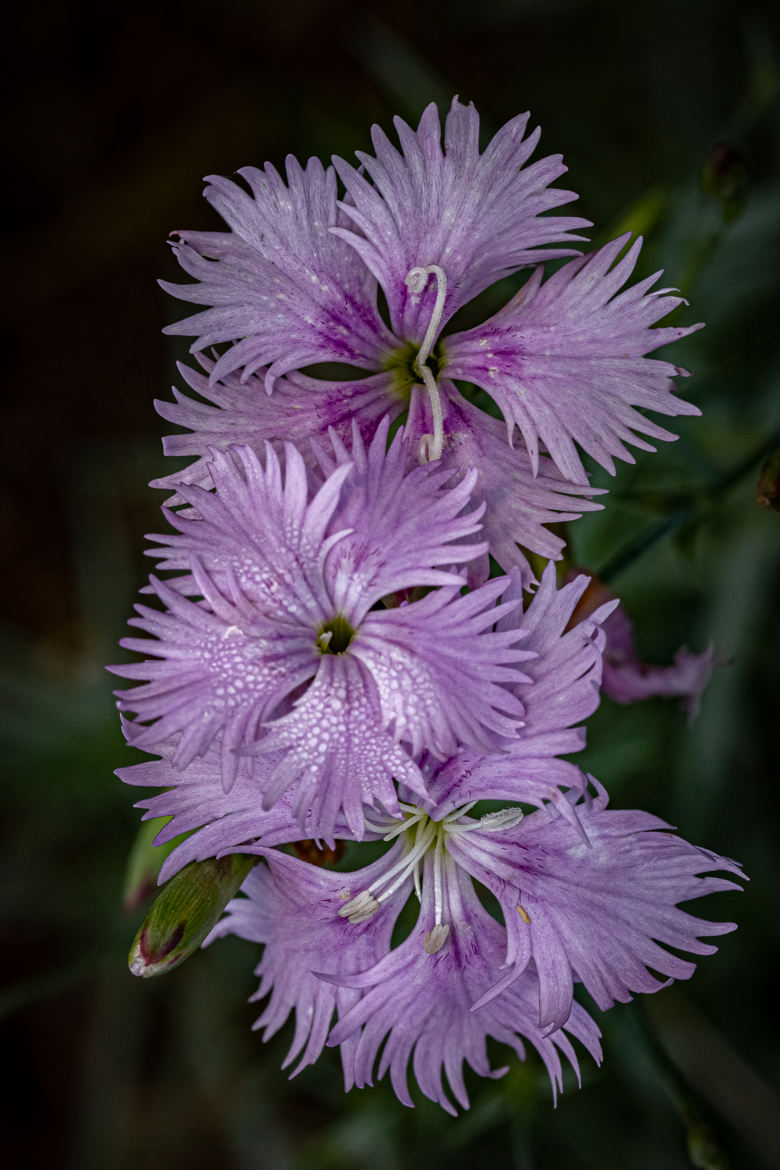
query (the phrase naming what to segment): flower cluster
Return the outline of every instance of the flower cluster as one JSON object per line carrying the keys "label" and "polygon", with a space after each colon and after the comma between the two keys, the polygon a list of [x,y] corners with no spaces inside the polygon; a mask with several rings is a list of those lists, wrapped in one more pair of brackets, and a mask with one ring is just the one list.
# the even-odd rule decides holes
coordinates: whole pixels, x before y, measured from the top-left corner
{"label": "flower cluster", "polygon": [[[562,1056],[579,1072],[573,1038],[599,1061],[599,1028],[572,994],[580,983],[601,1009],[693,973],[689,955],[712,953],[706,938],[734,928],[693,917],[678,904],[733,885],[737,864],[687,843],[649,813],[612,811],[604,788],[566,758],[584,745],[583,722],[598,705],[617,601],[582,606],[588,577],[558,582],[555,566],[564,542],[549,526],[600,506],[582,463],[582,452],[614,474],[616,461],[673,435],[645,416],[699,413],[673,393],[681,369],[647,354],[699,326],[652,328],[681,302],[654,277],[629,285],[641,244],[619,239],[586,256],[576,252],[584,220],[547,213],[576,197],[553,185],[565,170],[558,156],[528,163],[539,139],[522,116],[506,124],[481,153],[476,110],[454,100],[443,131],[433,105],[415,130],[396,119],[399,148],[375,128],[372,154],[358,154],[359,165],[286,162],[286,181],[271,165],[208,181],[206,195],[230,230],[175,233],[174,252],[195,283],[165,287],[203,309],[168,331],[193,336],[200,369],[181,369],[192,392],[157,410],[184,431],[166,439],[166,453],[193,457],[189,465],[155,482],[171,493],[164,511],[172,531],[151,538],[157,570],[131,623],[143,634],[121,643],[144,660],[111,668],[139,684],[117,692],[127,740],[154,758],[119,771],[126,783],[160,790],[140,802],[147,818],[166,818],[158,844],[185,835],[162,867],[163,882],[192,863],[239,852],[258,862],[211,936],[233,933],[263,945],[258,998],[269,997],[257,1025],[270,1037],[294,1012],[295,1031],[287,1062],[303,1069],[328,1045],[339,1047],[347,1088],[388,1074],[398,1098],[410,1105],[409,1069],[422,1092],[450,1111],[468,1105],[463,1064],[489,1077],[488,1036],[524,1055],[528,1043],[539,1052],[555,1089],[562,1086]],[[532,273],[509,303],[480,327],[447,332],[456,312],[498,280],[528,267]],[[630,682],[642,669],[635,650],[623,660],[623,698],[653,693]],[[350,380],[317,378],[306,368],[326,361],[353,367]],[[536,580],[527,553],[550,562]]]}

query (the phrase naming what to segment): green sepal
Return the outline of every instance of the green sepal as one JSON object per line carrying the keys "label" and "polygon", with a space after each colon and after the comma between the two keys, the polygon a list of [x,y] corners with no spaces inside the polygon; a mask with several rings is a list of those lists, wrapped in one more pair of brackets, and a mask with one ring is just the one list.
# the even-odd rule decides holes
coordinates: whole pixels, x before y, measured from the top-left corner
{"label": "green sepal", "polygon": [[130,971],[135,975],[146,978],[166,973],[179,965],[198,949],[220,917],[224,909],[259,859],[250,855],[234,854],[222,858],[190,863],[165,884],[146,916],[132,944],[128,958]]}

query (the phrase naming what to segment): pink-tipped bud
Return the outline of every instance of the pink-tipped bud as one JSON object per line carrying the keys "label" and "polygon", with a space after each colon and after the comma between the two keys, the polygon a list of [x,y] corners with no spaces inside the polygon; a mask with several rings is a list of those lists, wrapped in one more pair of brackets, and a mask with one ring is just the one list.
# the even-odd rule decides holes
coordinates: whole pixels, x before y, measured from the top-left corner
{"label": "pink-tipped bud", "polygon": [[234,854],[225,857],[190,863],[165,884],[143,922],[130,949],[128,961],[131,974],[145,978],[166,973],[181,964],[200,947],[258,859],[247,855]]}

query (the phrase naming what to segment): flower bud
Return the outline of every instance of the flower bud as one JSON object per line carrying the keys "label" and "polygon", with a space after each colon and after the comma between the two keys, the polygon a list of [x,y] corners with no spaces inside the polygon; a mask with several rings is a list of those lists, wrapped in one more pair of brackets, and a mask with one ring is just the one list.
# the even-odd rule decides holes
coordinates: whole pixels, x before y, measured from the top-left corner
{"label": "flower bud", "polygon": [[685,1103],[682,1110],[687,1126],[687,1140],[688,1154],[692,1165],[700,1170],[727,1170],[727,1163],[725,1155],[712,1130],[706,1125],[692,1105]]}
{"label": "flower bud", "polygon": [[758,505],[776,511],[780,511],[780,443],[770,451],[762,467],[755,493],[755,500]]}
{"label": "flower bud", "polygon": [[154,840],[170,819],[169,817],[157,817],[142,823],[132,846],[127,862],[122,900],[124,909],[129,913],[139,910],[157,891],[157,880],[163,862],[176,846],[182,842],[187,834],[180,834],[164,844],[158,846],[154,844]]}
{"label": "flower bud", "polygon": [[736,219],[743,209],[745,188],[748,182],[748,172],[743,154],[739,149],[729,143],[719,142],[714,144],[703,160],[700,178],[702,190],[720,202],[725,220]]}
{"label": "flower bud", "polygon": [[225,857],[190,863],[166,883],[146,916],[132,944],[128,959],[130,971],[135,975],[146,978],[168,972],[188,958],[203,942],[220,917],[227,904],[238,890],[259,858],[238,854],[232,854]]}

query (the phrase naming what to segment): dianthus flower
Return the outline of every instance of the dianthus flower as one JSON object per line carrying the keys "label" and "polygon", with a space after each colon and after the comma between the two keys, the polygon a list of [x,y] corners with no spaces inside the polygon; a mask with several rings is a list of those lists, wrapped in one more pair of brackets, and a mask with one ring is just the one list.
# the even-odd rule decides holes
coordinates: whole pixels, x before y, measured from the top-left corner
{"label": "dianthus flower", "polygon": [[[576,197],[552,186],[565,170],[558,156],[528,164],[539,133],[527,135],[527,115],[509,121],[480,153],[477,111],[454,100],[442,132],[435,105],[427,108],[416,131],[396,118],[400,150],[374,127],[372,155],[358,153],[359,165],[286,162],[286,180],[271,166],[238,172],[245,185],[211,177],[205,194],[230,230],[174,233],[177,258],[196,283],[165,288],[204,309],[168,331],[192,336],[202,372],[182,368],[197,397],[156,404],[162,416],[190,433],[168,437],[165,453],[195,457],[189,466],[155,481],[174,492],[164,510],[174,531],[153,538],[155,608],[140,604],[132,623],[146,635],[121,644],[149,659],[111,669],[141,684],[118,693],[127,740],[156,758],[118,772],[127,783],[160,790],[139,802],[147,818],[165,818],[157,845],[181,837],[160,871],[187,889],[190,864],[241,852],[257,863],[210,938],[233,933],[263,945],[256,999],[269,997],[257,1025],[269,1038],[294,1014],[296,1027],[285,1064],[306,1067],[329,1045],[340,1049],[347,1089],[388,1075],[399,1100],[410,1105],[409,1070],[424,1094],[452,1113],[468,1104],[463,1065],[493,1077],[486,1040],[539,1051],[555,1092],[562,1087],[562,1056],[580,1075],[572,1038],[600,1061],[599,1029],[573,995],[579,983],[601,1010],[693,974],[692,956],[713,953],[708,938],[734,928],[692,916],[679,903],[735,887],[738,864],[689,844],[649,813],[611,810],[602,785],[564,758],[584,746],[583,724],[609,685],[607,651],[623,653],[621,684],[648,683],[616,599],[601,605],[584,576],[558,587],[550,564],[536,582],[522,549],[555,559],[564,542],[546,526],[598,507],[580,453],[614,473],[614,461],[673,435],[644,416],[699,413],[672,393],[679,368],[646,355],[697,328],[653,328],[682,300],[651,277],[629,286],[642,242],[622,237],[583,257],[571,249],[585,220],[545,214]],[[501,278],[534,267],[518,294],[480,327],[452,332],[453,315]],[[357,368],[352,378],[329,382],[306,367],[334,360]],[[362,842],[372,842],[374,860],[360,867]],[[401,917],[415,895],[417,918]],[[545,277],[542,264],[566,261]]]}
{"label": "dianthus flower", "polygon": [[[518,543],[544,556],[559,556],[562,542],[541,527],[553,519],[570,519],[593,504],[577,445],[612,473],[616,458],[634,461],[625,444],[652,450],[646,438],[675,438],[642,413],[697,414],[698,409],[674,396],[672,377],[686,371],[644,355],[700,326],[650,328],[680,303],[667,289],[652,291],[660,273],[625,289],[642,244],[638,241],[618,260],[628,236],[570,261],[544,282],[540,262],[573,254],[570,246],[587,220],[542,214],[577,197],[550,185],[566,170],[558,155],[527,165],[538,140],[538,129],[526,138],[527,114],[509,121],[480,154],[477,112],[454,99],[442,134],[436,106],[428,106],[416,131],[396,118],[400,152],[376,126],[372,132],[375,155],[358,152],[360,171],[337,157],[334,171],[312,158],[304,169],[289,156],[285,182],[272,165],[238,171],[247,188],[212,176],[204,193],[231,231],[175,233],[174,251],[195,284],[163,284],[174,295],[208,307],[169,328],[172,333],[196,335],[193,351],[227,345],[215,362],[206,359],[208,407],[177,394],[178,405],[158,404],[162,414],[195,434],[170,438],[167,450],[203,455],[216,436],[226,443],[241,430],[248,441],[285,438],[291,425],[299,442],[355,419],[369,438],[379,416],[412,410],[414,443],[422,458],[478,470],[476,498],[488,502],[486,535],[502,568],[524,567]],[[519,293],[482,327],[444,334],[455,312],[502,277],[532,265],[538,266]],[[365,379],[331,383],[307,377],[300,369],[327,360],[347,363],[369,373]],[[465,399],[454,379],[482,388],[504,417],[509,445],[497,420]],[[188,479],[187,470],[157,482],[174,487]],[[387,324],[376,306],[379,285],[387,303]],[[262,402],[259,383],[282,402]],[[186,379],[201,392],[199,376],[189,371]],[[336,170],[347,191],[339,201]]]}
{"label": "dianthus flower", "polygon": [[[350,383],[326,382],[297,372],[278,379],[269,398],[262,377],[254,374],[243,380],[234,372],[213,383],[208,376],[215,363],[201,354],[202,373],[180,364],[180,372],[199,398],[189,398],[174,387],[175,403],[155,402],[162,417],[190,431],[165,437],[165,453],[174,456],[196,456],[191,464],[152,481],[152,486],[170,490],[169,506],[182,504],[179,485],[212,486],[210,472],[214,452],[241,441],[261,455],[267,442],[293,441],[309,463],[315,462],[308,446],[312,439],[327,441],[332,434],[347,438],[356,424],[367,441],[374,435],[380,418],[396,419],[405,407],[402,397],[388,397],[384,376]],[[482,533],[496,562],[507,571],[513,566],[531,576],[521,547],[549,560],[559,558],[565,541],[545,526],[577,519],[582,513],[602,507],[592,498],[603,490],[568,483],[546,455],[541,455],[535,472],[523,445],[509,446],[504,425],[454,391],[447,396],[442,464],[454,471],[476,471],[475,498],[486,505],[482,520]],[[419,443],[430,423],[424,400],[413,394],[405,432],[414,437],[408,448],[414,462]],[[484,557],[468,565],[469,582],[476,583],[485,578]]]}
{"label": "dianthus flower", "polygon": [[[605,621],[616,604],[612,601],[573,626],[570,619],[588,583],[584,577],[558,588],[551,565],[524,613],[521,574],[511,573],[497,626],[524,649],[523,674],[507,686],[522,707],[522,725],[492,753],[465,746],[443,761],[424,750],[417,758],[423,792],[399,785],[397,808],[366,810],[363,838],[388,842],[387,852],[369,866],[344,872],[318,868],[275,848],[318,832],[316,811],[296,809],[289,792],[265,812],[263,796],[280,754],[263,754],[225,791],[217,742],[181,771],[172,764],[176,743],[156,745],[161,758],[120,771],[123,780],[163,790],[140,803],[148,817],[170,818],[158,841],[190,833],[166,860],[163,879],[193,860],[224,852],[255,853],[262,859],[210,937],[234,933],[264,946],[257,999],[270,997],[256,1025],[270,1038],[294,1011],[296,1027],[287,1060],[298,1071],[316,1060],[326,1043],[340,1047],[347,1088],[366,1085],[388,1073],[399,1100],[412,1105],[407,1079],[410,1065],[421,1091],[450,1112],[469,1106],[462,1064],[485,1076],[500,1076],[487,1057],[487,1037],[506,1043],[522,1059],[528,1043],[540,1053],[555,1092],[562,1087],[562,1055],[580,1075],[572,1038],[600,1061],[599,1028],[573,997],[574,983],[581,982],[601,1009],[692,975],[693,964],[676,952],[703,955],[715,949],[701,938],[727,932],[732,924],[710,923],[679,910],[678,903],[735,886],[711,871],[740,874],[737,864],[690,845],[649,814],[608,810],[606,792],[593,780],[594,796],[573,764],[558,757],[584,745],[581,723],[598,706]],[[417,921],[400,944],[392,945],[398,919],[413,891],[420,900]],[[514,803],[482,815],[470,815],[482,800]],[[353,828],[337,816],[332,836],[354,838]],[[494,896],[498,917],[484,909],[484,890]]]}
{"label": "dianthus flower", "polygon": [[[265,944],[258,997],[271,996],[257,1024],[270,1037],[295,1009],[296,1031],[287,1063],[300,1055],[297,1071],[317,1058],[325,1042],[334,1009],[339,1017],[326,1042],[341,1045],[346,1087],[368,1085],[388,1071],[397,1097],[411,1106],[406,1074],[410,1061],[421,1092],[454,1113],[441,1077],[444,1071],[457,1103],[469,1107],[461,1068],[465,1060],[480,1075],[498,1076],[506,1069],[491,1070],[486,1051],[488,1035],[511,1046],[522,1059],[524,1038],[542,1055],[554,1088],[562,1086],[558,1048],[579,1071],[569,1032],[599,1061],[598,1028],[572,996],[574,980],[581,981],[601,1009],[692,975],[695,966],[666,947],[701,955],[716,950],[699,936],[726,934],[734,924],[706,922],[679,909],[677,903],[738,886],[710,871],[741,872],[735,863],[686,843],[649,813],[608,811],[606,793],[568,795],[576,827],[550,806],[526,816],[515,806],[474,818],[457,785],[444,782],[444,799],[438,799],[439,767],[433,763],[428,798],[416,803],[401,802],[405,821],[369,817],[368,828],[392,844],[383,858],[364,869],[334,873],[257,846],[268,865],[254,870],[211,937],[232,933]],[[416,923],[402,943],[391,946],[392,929],[413,890],[421,903]],[[492,917],[478,897],[474,880],[496,896],[502,920]]]}
{"label": "dianthus flower", "polygon": [[[352,454],[339,444],[324,476],[314,478],[293,446],[286,446],[284,475],[273,448],[267,447],[265,468],[248,447],[216,454],[211,471],[213,494],[195,486],[180,489],[194,513],[169,517],[178,534],[162,537],[161,567],[185,572],[168,582],[151,576],[151,587],[167,609],[163,613],[141,605],[133,623],[153,639],[123,639],[122,646],[157,658],[113,669],[144,684],[119,694],[121,709],[135,711],[138,722],[129,725],[133,744],[146,748],[177,734],[173,765],[183,769],[220,737],[223,782],[231,786],[247,753],[283,753],[266,783],[264,801],[268,806],[294,784],[301,821],[313,809],[315,836],[330,837],[342,811],[354,836],[362,835],[364,801],[399,814],[394,780],[421,794],[425,784],[415,759],[425,750],[445,759],[464,743],[491,751],[500,738],[514,736],[523,708],[505,685],[523,677],[515,665],[529,654],[513,648],[518,634],[492,628],[516,602],[495,604],[508,581],[498,578],[461,597],[462,576],[445,567],[484,553],[484,545],[460,542],[478,529],[481,509],[465,512],[474,476],[447,487],[451,472],[418,466],[407,471],[402,432],[386,450],[386,424],[366,450],[356,428]],[[428,595],[388,609],[375,608],[385,596],[429,587]]]}
{"label": "dianthus flower", "polygon": [[[586,739],[581,724],[598,706],[604,638],[600,627],[614,603],[608,604],[567,631],[568,621],[588,582],[584,576],[557,590],[554,570],[549,566],[537,591],[524,613],[521,574],[513,570],[503,593],[503,606],[494,608],[502,638],[518,646],[524,661],[506,698],[522,716],[512,736],[497,740],[499,750],[485,754],[478,748],[461,746],[437,765],[440,792],[448,783],[457,789],[463,802],[481,799],[488,789],[493,798],[541,805],[552,803],[562,815],[577,823],[561,790],[581,787],[582,775],[572,762],[559,758],[581,750]],[[225,730],[218,732],[203,753],[181,765],[179,734],[164,735],[154,724],[140,745],[160,758],[118,770],[121,778],[130,784],[161,789],[160,793],[139,803],[147,817],[168,820],[157,839],[159,845],[185,833],[190,836],[167,858],[160,877],[164,881],[189,862],[240,849],[255,842],[270,847],[324,834],[318,823],[317,794],[309,807],[293,800],[290,792],[279,798],[269,813],[267,795],[285,754],[270,749],[244,758],[232,785],[224,786],[222,761]],[[430,773],[434,757],[425,752],[423,768],[407,760],[408,774],[420,779],[419,792],[425,792],[425,772]],[[331,835],[349,839],[355,835],[343,817],[335,816]],[[137,747],[141,739],[136,725],[125,720],[126,737]],[[323,787],[333,782],[326,775]]]}

